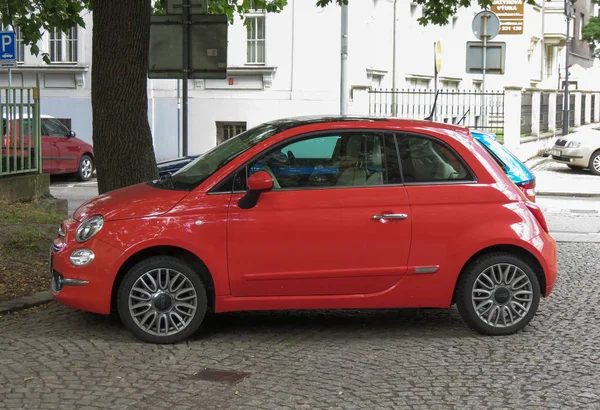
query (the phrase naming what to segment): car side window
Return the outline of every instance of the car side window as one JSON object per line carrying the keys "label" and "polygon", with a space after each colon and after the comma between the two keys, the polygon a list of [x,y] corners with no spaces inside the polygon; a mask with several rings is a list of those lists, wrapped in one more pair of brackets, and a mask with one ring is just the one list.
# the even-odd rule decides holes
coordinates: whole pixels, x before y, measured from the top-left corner
{"label": "car side window", "polygon": [[409,134],[398,134],[397,138],[405,184],[406,183],[427,183],[469,181],[473,180],[473,177],[463,161],[459,157],[450,147],[430,137],[421,136]]}
{"label": "car side window", "polygon": [[[331,187],[372,186],[402,183],[400,169],[393,135],[365,132],[350,132],[331,135],[320,135],[298,140],[270,150],[248,165],[248,176],[262,170],[268,172],[274,179],[274,190]],[[233,184],[238,189],[242,187],[240,178]],[[245,176],[238,173],[241,178]]]}
{"label": "car side window", "polygon": [[56,137],[65,137],[68,133],[68,129],[57,120],[50,118],[42,118],[42,125],[43,135],[47,136]]}

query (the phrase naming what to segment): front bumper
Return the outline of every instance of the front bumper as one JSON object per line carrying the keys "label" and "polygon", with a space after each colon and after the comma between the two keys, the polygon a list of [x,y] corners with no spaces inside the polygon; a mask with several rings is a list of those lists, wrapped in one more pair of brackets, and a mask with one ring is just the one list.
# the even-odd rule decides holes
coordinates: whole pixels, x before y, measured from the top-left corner
{"label": "front bumper", "polygon": [[589,162],[591,154],[588,149],[584,148],[568,148],[561,146],[554,145],[552,148],[550,153],[553,160],[563,163],[575,166],[583,167],[585,168],[589,166]]}
{"label": "front bumper", "polygon": [[[110,313],[112,288],[118,269],[114,267],[116,261],[122,256],[122,251],[115,248],[98,239],[94,238],[83,244],[73,241],[69,243],[59,236],[54,242],[50,252],[50,266],[52,278],[51,289],[54,299],[63,304],[74,308],[95,313],[106,314]],[[85,266],[74,266],[70,260],[70,256],[73,251],[83,248],[92,249],[95,254],[94,260]]]}

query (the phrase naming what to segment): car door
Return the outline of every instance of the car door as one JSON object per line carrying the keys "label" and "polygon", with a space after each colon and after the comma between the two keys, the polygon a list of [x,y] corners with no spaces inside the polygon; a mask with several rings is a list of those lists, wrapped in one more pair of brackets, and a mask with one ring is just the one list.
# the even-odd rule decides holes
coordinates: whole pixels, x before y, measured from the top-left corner
{"label": "car door", "polygon": [[464,260],[464,251],[471,248],[472,242],[479,232],[490,228],[493,222],[489,218],[489,207],[494,200],[487,195],[490,191],[482,184],[477,184],[476,176],[456,151],[439,139],[424,135],[398,133],[397,139],[405,184],[411,206],[412,227],[413,231],[409,266],[430,267],[429,274],[421,276],[427,283],[428,292],[417,295],[423,301],[433,300],[436,293],[454,285],[453,281],[456,272],[463,268],[456,263]]}
{"label": "car door", "polygon": [[[370,294],[383,291],[396,285],[406,272],[411,240],[411,214],[406,191],[402,183],[394,137],[390,134],[360,131],[301,136],[271,149],[238,171],[228,214],[228,266],[232,296],[292,296]],[[246,176],[263,169],[274,176],[274,190],[261,194],[255,206],[249,209],[241,209],[237,203],[245,194],[238,191],[245,188]]]}
{"label": "car door", "polygon": [[69,131],[61,122],[54,118],[42,118],[42,124],[45,126],[47,134],[53,147],[53,155],[56,160],[56,167],[58,172],[63,173],[69,173],[78,171],[79,161],[79,154],[80,148],[75,140],[67,135]]}

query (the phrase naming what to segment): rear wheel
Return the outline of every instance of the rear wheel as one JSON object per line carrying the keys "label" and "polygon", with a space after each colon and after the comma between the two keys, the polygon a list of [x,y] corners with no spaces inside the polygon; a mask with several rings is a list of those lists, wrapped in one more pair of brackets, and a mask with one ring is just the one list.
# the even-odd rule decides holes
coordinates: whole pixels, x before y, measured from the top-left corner
{"label": "rear wheel", "polygon": [[531,321],[537,310],[541,294],[538,278],[527,261],[508,253],[494,253],[479,257],[467,266],[457,285],[456,300],[457,308],[463,319],[470,327],[483,334],[490,335],[507,335],[512,334],[522,329]]}
{"label": "rear wheel", "polygon": [[592,156],[590,160],[590,165],[589,167],[592,174],[596,175],[600,175],[600,151],[596,151]]}
{"label": "rear wheel", "polygon": [[93,160],[90,156],[86,154],[81,157],[78,170],[77,175],[78,180],[83,181],[89,181],[92,176],[94,168]]}
{"label": "rear wheel", "polygon": [[197,272],[189,265],[180,259],[168,256],[158,256],[141,261],[126,274],[119,288],[118,295],[118,311],[124,325],[140,340],[152,343],[172,343],[186,339],[198,329],[205,316],[207,308],[207,297],[205,287]]}

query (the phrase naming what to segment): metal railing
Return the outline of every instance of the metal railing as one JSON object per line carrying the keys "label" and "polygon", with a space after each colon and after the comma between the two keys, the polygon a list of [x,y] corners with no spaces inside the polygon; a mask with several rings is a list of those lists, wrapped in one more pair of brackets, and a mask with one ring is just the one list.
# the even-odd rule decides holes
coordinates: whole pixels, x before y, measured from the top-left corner
{"label": "metal railing", "polygon": [[555,125],[557,132],[558,132],[562,131],[563,125],[563,110],[564,94],[558,93],[557,92],[556,99],[556,108]]}
{"label": "metal railing", "polygon": [[594,123],[598,120],[600,120],[596,118],[596,111],[595,109],[596,105],[598,102],[596,101],[597,99],[596,95],[592,95],[591,102],[591,122]]}
{"label": "metal railing", "polygon": [[575,126],[575,109],[576,105],[575,104],[576,96],[572,94],[570,95],[569,96],[569,126],[570,128]]}
{"label": "metal railing", "polygon": [[0,87],[0,130],[2,130],[2,140],[0,156],[0,177],[26,173],[42,173],[42,156],[40,111],[39,96],[39,79],[37,87]]}
{"label": "metal railing", "polygon": [[520,131],[522,135],[527,135],[531,134],[532,130],[532,122],[533,100],[533,93],[530,91],[525,91],[522,93],[521,106],[521,127]]}
{"label": "metal railing", "polygon": [[437,102],[435,90],[428,89],[397,90],[387,89],[377,89],[369,91],[369,114],[372,116],[393,117],[409,119],[424,119],[430,116],[435,102],[435,109],[432,120],[440,122],[457,123],[462,119],[461,125],[473,128],[499,133],[503,133],[504,123],[504,91],[490,91],[483,94],[483,104],[481,91],[457,90],[438,90]]}
{"label": "metal railing", "polygon": [[550,94],[542,92],[540,95],[540,119],[539,128],[540,132],[545,133],[543,132],[548,132],[549,128],[549,109],[550,103],[549,105]]}
{"label": "metal railing", "polygon": [[581,124],[585,124],[585,120],[586,106],[587,99],[585,95],[582,95],[581,98],[581,109],[580,113],[581,117]]}

